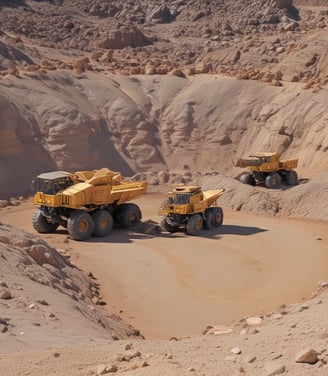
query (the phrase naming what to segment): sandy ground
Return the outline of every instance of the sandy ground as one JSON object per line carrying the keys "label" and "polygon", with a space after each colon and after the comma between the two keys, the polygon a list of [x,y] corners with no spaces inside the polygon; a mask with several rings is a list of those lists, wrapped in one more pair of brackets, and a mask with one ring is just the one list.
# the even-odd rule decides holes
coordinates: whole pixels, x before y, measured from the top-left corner
{"label": "sandy ground", "polygon": [[[108,237],[99,239],[95,238],[85,242],[67,241],[67,232],[63,229],[54,234],[41,235],[50,244],[69,253],[72,262],[84,270],[93,272],[100,284],[102,297],[107,303],[106,309],[116,313],[139,330],[148,339],[163,339],[201,334],[207,325],[228,324],[245,316],[265,313],[277,309],[280,305],[300,302],[317,289],[319,281],[326,279],[328,274],[328,239],[323,238],[328,226],[324,223],[282,218],[263,217],[234,212],[224,208],[225,217],[223,226],[217,230],[206,231],[199,237],[188,236],[182,232],[175,234],[164,233],[155,237],[116,228]],[[32,232],[31,215],[35,208],[29,200],[19,206],[2,209],[0,217],[1,221]],[[160,222],[157,210],[163,197],[159,194],[149,194],[136,200],[143,212],[143,220],[151,219]]]}

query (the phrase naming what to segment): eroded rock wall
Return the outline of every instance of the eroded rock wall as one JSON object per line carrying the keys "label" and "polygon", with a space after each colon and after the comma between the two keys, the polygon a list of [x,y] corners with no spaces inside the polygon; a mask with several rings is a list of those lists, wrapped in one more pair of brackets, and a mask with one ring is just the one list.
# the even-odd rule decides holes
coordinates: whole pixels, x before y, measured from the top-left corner
{"label": "eroded rock wall", "polygon": [[327,98],[327,91],[323,90],[316,93],[304,90],[295,83],[286,88],[269,86],[264,83],[237,80],[232,78],[202,75],[186,78],[171,76],[121,76],[103,77],[90,73],[80,78],[66,72],[53,72],[45,79],[35,76],[27,76],[22,79],[11,77],[0,88],[0,113],[1,117],[0,138],[1,166],[0,175],[2,199],[9,195],[28,194],[31,178],[38,173],[55,169],[73,171],[107,166],[129,177],[138,172],[187,170],[200,172],[215,171],[232,175],[238,172],[232,168],[233,157],[246,155],[257,150],[277,151],[288,158],[298,156],[300,160],[299,169],[301,174],[327,170],[328,161]]}

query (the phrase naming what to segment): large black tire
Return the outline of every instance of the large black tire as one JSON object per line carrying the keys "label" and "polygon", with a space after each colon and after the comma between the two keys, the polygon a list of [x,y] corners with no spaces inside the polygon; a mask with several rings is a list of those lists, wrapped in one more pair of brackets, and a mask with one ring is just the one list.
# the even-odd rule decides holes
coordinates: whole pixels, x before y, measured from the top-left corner
{"label": "large black tire", "polygon": [[178,231],[179,230],[179,226],[173,226],[168,223],[167,222],[165,217],[164,220],[163,218],[160,224],[161,228],[167,231],[167,232],[174,233]]}
{"label": "large black tire", "polygon": [[242,174],[239,179],[243,184],[246,184],[254,186],[256,185],[256,181],[254,177],[251,173],[246,172]]}
{"label": "large black tire", "polygon": [[212,229],[214,226],[213,220],[214,216],[214,208],[212,207],[208,208],[205,211],[204,227],[207,229]]}
{"label": "large black tire", "polygon": [[223,222],[223,217],[224,217],[222,208],[220,207],[213,207],[213,227],[217,227],[216,228],[221,226]]}
{"label": "large black tire", "polygon": [[295,170],[292,170],[288,172],[286,176],[286,182],[288,185],[293,186],[298,184],[298,176]]}
{"label": "large black tire", "polygon": [[71,214],[67,222],[67,230],[71,237],[75,240],[82,241],[88,239],[91,235],[94,230],[95,225],[89,213],[84,211],[78,210],[74,210]]}
{"label": "large black tire", "polygon": [[108,211],[104,210],[96,210],[92,215],[92,217],[95,227],[92,234],[95,236],[99,237],[103,237],[109,235],[113,228],[113,220],[112,216]]}
{"label": "large black tire", "polygon": [[203,228],[203,220],[202,216],[198,214],[193,214],[189,219],[186,226],[186,230],[189,235],[199,235],[199,234]]}
{"label": "large black tire", "polygon": [[118,223],[124,228],[128,228],[135,225],[140,221],[142,216],[141,213],[140,209],[136,204],[132,203],[127,203],[120,205],[120,211],[117,217]]}
{"label": "large black tire", "polygon": [[35,230],[39,233],[51,233],[55,232],[59,225],[58,223],[54,223],[49,221],[42,213],[41,209],[37,209],[33,214],[32,219],[32,223]]}
{"label": "large black tire", "polygon": [[280,186],[281,182],[281,176],[276,172],[271,172],[265,179],[265,186],[268,188],[277,188]]}

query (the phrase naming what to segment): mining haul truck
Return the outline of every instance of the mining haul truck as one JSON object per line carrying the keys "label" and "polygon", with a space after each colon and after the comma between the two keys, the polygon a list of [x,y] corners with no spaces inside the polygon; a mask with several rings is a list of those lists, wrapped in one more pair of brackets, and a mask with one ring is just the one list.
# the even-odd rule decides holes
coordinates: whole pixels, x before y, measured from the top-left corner
{"label": "mining haul truck", "polygon": [[205,228],[209,229],[221,226],[223,221],[223,212],[222,208],[215,205],[217,200],[223,193],[225,189],[202,191],[201,186],[176,186],[171,193],[170,191],[167,195],[159,210],[159,215],[164,217],[161,222],[161,227],[165,230],[172,233],[177,232],[180,228],[184,228],[189,235],[199,235],[202,229]]}
{"label": "mining haul truck", "polygon": [[87,171],[80,171],[73,173],[58,171],[43,173],[37,176],[32,182],[32,189],[36,192],[33,201],[38,208],[33,215],[32,221],[34,229],[40,233],[53,233],[60,225],[67,229],[70,236],[76,240],[85,240],[92,236],[103,237],[108,235],[112,230],[114,222],[126,228],[138,223],[142,216],[140,208],[136,204],[128,202],[145,193],[147,188],[147,182],[136,182],[123,180],[119,172],[115,172],[107,168],[97,170]]}
{"label": "mining haul truck", "polygon": [[290,186],[298,184],[298,178],[297,173],[294,169],[298,166],[298,159],[289,159],[283,160],[278,153],[270,152],[259,152],[251,154],[249,159],[238,158],[233,164],[235,167],[248,168],[249,171],[242,173],[239,178],[240,181],[245,184],[255,185],[259,182],[264,183],[267,188],[278,188],[283,180],[285,182]]}

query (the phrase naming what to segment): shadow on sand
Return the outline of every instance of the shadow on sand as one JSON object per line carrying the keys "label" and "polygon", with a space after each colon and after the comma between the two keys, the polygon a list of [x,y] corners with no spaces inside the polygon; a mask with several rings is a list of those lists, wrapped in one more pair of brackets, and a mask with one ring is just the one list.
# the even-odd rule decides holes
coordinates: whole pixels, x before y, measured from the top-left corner
{"label": "shadow on sand", "polygon": [[232,225],[222,225],[221,229],[220,230],[220,234],[225,235],[236,235],[245,236],[252,235],[263,232],[268,231],[268,230],[257,227],[246,226]]}
{"label": "shadow on sand", "polygon": [[[173,239],[180,238],[193,237],[186,233],[185,229],[181,228],[176,233],[169,233],[165,231],[147,234],[127,229],[117,228],[114,227],[113,231],[108,236],[102,237],[93,237],[81,242],[85,244],[100,243],[131,243],[136,240],[160,238]],[[222,225],[221,227],[212,229],[204,229],[196,238],[203,238],[215,240],[220,239],[224,235],[233,235],[248,236],[267,231],[268,230],[257,227],[234,225]],[[68,236],[66,229],[60,229],[55,232],[59,234]],[[76,241],[71,239],[70,239],[70,241]]]}

